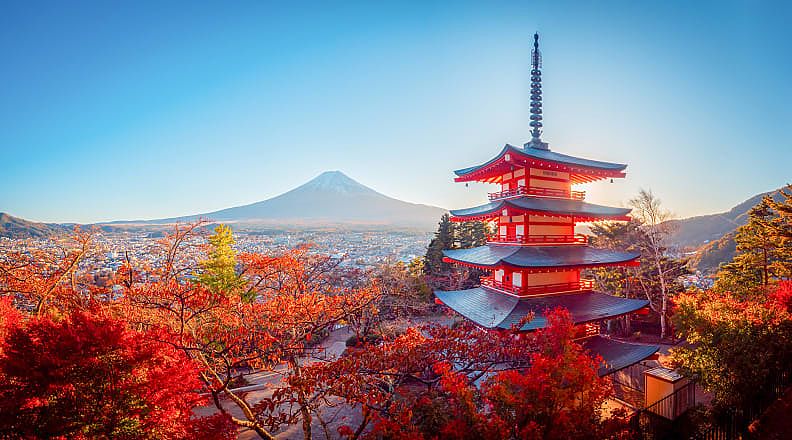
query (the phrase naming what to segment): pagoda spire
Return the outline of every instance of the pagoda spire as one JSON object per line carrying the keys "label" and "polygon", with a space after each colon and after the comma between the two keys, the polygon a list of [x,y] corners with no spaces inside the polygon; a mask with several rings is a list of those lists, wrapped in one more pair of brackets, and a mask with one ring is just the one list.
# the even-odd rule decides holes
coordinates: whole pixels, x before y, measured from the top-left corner
{"label": "pagoda spire", "polygon": [[542,127],[542,96],[541,73],[542,61],[539,49],[539,36],[536,32],[534,35],[534,44],[532,52],[531,72],[530,113],[530,122],[532,138],[530,142],[524,146],[548,150],[549,149],[547,143],[541,141]]}

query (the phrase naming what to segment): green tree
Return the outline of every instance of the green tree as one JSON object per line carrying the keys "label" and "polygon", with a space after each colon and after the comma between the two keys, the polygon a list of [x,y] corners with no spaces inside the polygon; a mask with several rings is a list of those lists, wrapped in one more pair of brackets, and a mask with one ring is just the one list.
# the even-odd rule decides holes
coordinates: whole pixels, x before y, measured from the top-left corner
{"label": "green tree", "polygon": [[236,251],[232,247],[235,243],[231,227],[221,224],[214,229],[214,234],[209,237],[209,243],[208,258],[200,262],[201,272],[197,277],[198,282],[214,292],[219,292],[236,293],[243,284],[243,281],[236,271],[237,260],[236,255]]}
{"label": "green tree", "polygon": [[487,241],[487,235],[491,233],[487,223],[479,221],[472,221],[470,222],[463,222],[457,225],[454,230],[454,238],[455,248],[465,249],[485,245]]}
{"label": "green tree", "polygon": [[782,196],[780,201],[775,200],[769,195],[764,197],[761,202],[750,210],[748,222],[738,229],[735,237],[737,253],[731,262],[723,265],[718,273],[718,279],[715,286],[717,290],[747,293],[756,291],[757,286],[766,287],[775,280],[791,279],[792,275],[792,184],[779,191]]}
{"label": "green tree", "polygon": [[444,274],[451,271],[451,266],[447,263],[443,262],[443,250],[451,249],[454,247],[455,225],[451,221],[449,214],[445,214],[441,217],[435,237],[431,241],[427,249],[425,257],[425,273],[432,275]]}

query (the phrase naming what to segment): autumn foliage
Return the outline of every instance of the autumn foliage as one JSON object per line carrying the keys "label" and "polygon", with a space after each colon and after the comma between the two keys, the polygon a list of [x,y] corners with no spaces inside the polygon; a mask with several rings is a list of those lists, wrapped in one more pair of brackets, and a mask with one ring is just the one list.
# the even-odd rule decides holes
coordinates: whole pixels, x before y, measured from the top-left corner
{"label": "autumn foliage", "polygon": [[[0,377],[0,438],[8,432],[32,438],[232,438],[238,429],[248,429],[269,440],[289,426],[299,426],[305,438],[313,438],[318,425],[325,436],[351,438],[514,438],[602,438],[620,435],[626,426],[620,419],[602,416],[601,405],[610,392],[610,383],[597,375],[598,362],[573,341],[574,329],[568,313],[561,309],[548,314],[549,328],[533,334],[508,331],[486,331],[465,322],[412,327],[395,333],[384,332],[379,307],[395,310],[414,306],[409,296],[414,277],[367,275],[343,267],[338,259],[315,254],[306,246],[271,254],[233,253],[229,230],[220,228],[208,248],[200,224],[179,227],[157,244],[149,261],[126,260],[108,288],[81,278],[80,269],[92,251],[90,234],[79,234],[62,252],[4,256],[0,261]],[[358,342],[339,357],[327,356],[318,343],[341,327]],[[258,376],[251,395],[248,377]],[[202,253],[210,260],[194,258]]]}
{"label": "autumn foliage", "polygon": [[201,386],[197,379],[195,365],[181,353],[126,328],[125,322],[82,312],[76,312],[57,323],[48,317],[34,318],[24,323],[17,321],[8,328],[0,358],[0,437],[49,438],[150,438],[177,439],[200,436],[218,438],[230,438],[234,431],[227,420],[199,420],[192,417],[191,410],[206,400],[199,393]]}
{"label": "autumn foliage", "polygon": [[741,292],[737,294],[715,290],[685,293],[676,298],[675,325],[691,345],[677,348],[672,352],[675,362],[686,372],[697,377],[706,388],[714,393],[716,404],[722,407],[737,407],[757,397],[781,374],[787,371],[792,359],[792,354],[789,349],[792,344],[792,281],[782,281],[767,290],[757,286],[752,293]]}
{"label": "autumn foliage", "polygon": [[602,404],[610,392],[610,382],[597,374],[598,360],[591,357],[573,340],[574,330],[569,313],[561,309],[548,313],[549,327],[531,336],[514,331],[485,331],[465,323],[453,328],[441,326],[413,329],[387,343],[357,347],[349,355],[334,362],[313,366],[305,372],[315,380],[313,387],[330,387],[329,394],[340,396],[348,402],[361,406],[364,417],[360,424],[340,427],[339,433],[348,438],[471,439],[491,438],[516,439],[581,439],[610,438],[626,431],[626,426],[620,419],[604,417],[601,411]]}

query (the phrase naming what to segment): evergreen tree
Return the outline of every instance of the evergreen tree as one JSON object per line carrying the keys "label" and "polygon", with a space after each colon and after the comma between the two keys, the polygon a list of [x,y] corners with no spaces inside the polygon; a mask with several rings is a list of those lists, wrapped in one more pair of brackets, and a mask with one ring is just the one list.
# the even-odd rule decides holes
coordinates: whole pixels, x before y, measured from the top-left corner
{"label": "evergreen tree", "polygon": [[478,221],[456,223],[452,222],[448,214],[444,214],[439,223],[438,229],[428,247],[425,259],[425,273],[435,275],[442,274],[446,274],[452,270],[452,266],[442,261],[443,256],[442,251],[452,249],[462,249],[475,247],[485,245],[487,241],[487,235],[491,232],[487,223]]}
{"label": "evergreen tree", "polygon": [[449,214],[444,214],[441,218],[439,223],[438,229],[428,247],[425,257],[425,273],[435,275],[445,273],[450,271],[452,266],[442,261],[443,257],[442,251],[454,248],[455,225],[451,221]]}
{"label": "evergreen tree", "polygon": [[479,221],[474,221],[470,222],[463,222],[456,226],[455,231],[455,248],[470,248],[485,245],[487,240],[487,236],[490,232],[487,223]]}
{"label": "evergreen tree", "polygon": [[765,196],[762,201],[750,210],[748,222],[739,228],[735,237],[737,254],[732,261],[721,266],[715,288],[722,291],[745,292],[754,291],[757,286],[767,287],[773,280],[792,278],[792,185],[780,190],[783,199],[777,201],[770,196]]}
{"label": "evergreen tree", "polygon": [[242,285],[242,280],[236,272],[236,252],[232,247],[235,242],[230,226],[220,224],[215,229],[215,233],[209,237],[209,245],[208,258],[200,262],[202,271],[197,277],[198,282],[207,287],[214,292],[218,292],[235,293]]}

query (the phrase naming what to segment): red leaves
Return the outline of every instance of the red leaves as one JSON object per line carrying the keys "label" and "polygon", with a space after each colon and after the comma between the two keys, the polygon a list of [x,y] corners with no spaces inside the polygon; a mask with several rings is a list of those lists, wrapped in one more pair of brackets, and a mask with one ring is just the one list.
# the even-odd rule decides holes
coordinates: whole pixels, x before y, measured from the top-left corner
{"label": "red leaves", "polygon": [[575,331],[568,313],[564,309],[548,312],[549,328],[532,335],[485,331],[464,322],[455,328],[441,327],[411,328],[395,339],[353,350],[346,356],[332,363],[314,365],[305,370],[305,374],[329,389],[329,393],[359,404],[372,411],[373,430],[368,433],[370,437],[427,439],[434,438],[474,439],[481,438],[591,438],[624,428],[624,424],[601,420],[600,407],[610,391],[609,383],[597,375],[597,360],[591,358],[572,339]]}
{"label": "red leaves", "polygon": [[139,333],[127,330],[122,321],[76,312],[60,323],[47,318],[33,319],[24,325],[17,324],[8,332],[0,362],[0,437],[5,433],[36,437],[69,436],[105,437],[156,436],[162,438],[183,438],[197,432],[191,409],[205,400],[198,395],[200,384],[190,370],[195,371],[194,365],[179,352],[164,344],[150,342]]}
{"label": "red leaves", "polygon": [[788,313],[792,314],[792,281],[788,280],[780,281],[774,291],[770,295],[770,299],[778,306],[784,309]]}

